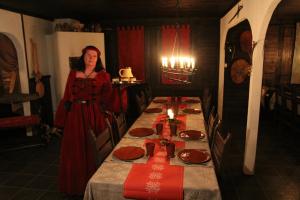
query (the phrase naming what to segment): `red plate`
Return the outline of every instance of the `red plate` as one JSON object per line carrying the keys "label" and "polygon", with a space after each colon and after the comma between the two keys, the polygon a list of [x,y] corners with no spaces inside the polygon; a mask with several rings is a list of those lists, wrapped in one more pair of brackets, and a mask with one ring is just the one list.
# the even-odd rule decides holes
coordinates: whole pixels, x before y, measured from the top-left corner
{"label": "red plate", "polygon": [[150,113],[158,113],[162,112],[162,109],[160,108],[149,108],[147,109],[143,112]]}
{"label": "red plate", "polygon": [[182,110],[184,111],[182,112],[189,114],[200,114],[202,111],[200,109],[186,108]]}
{"label": "red plate", "polygon": [[194,140],[203,139],[205,137],[205,133],[201,132],[202,131],[192,130],[184,130],[186,131],[182,131],[179,133],[179,137],[186,140]]}
{"label": "red plate", "polygon": [[148,136],[154,134],[154,130],[150,128],[135,128],[131,130],[130,129],[129,133],[131,136],[138,137],[143,137]]}
{"label": "red plate", "polygon": [[156,99],[152,101],[155,103],[165,103],[169,100],[165,99]]}
{"label": "red plate", "polygon": [[184,162],[188,164],[199,164],[207,162],[211,159],[210,155],[207,151],[203,150],[193,149],[183,149],[177,154],[180,159]]}
{"label": "red plate", "polygon": [[183,101],[186,103],[200,103],[200,100],[194,99],[187,99]]}
{"label": "red plate", "polygon": [[118,149],[113,152],[113,156],[121,160],[125,161],[129,161],[137,159],[143,157],[145,153],[145,150],[140,147],[132,146],[125,146],[127,147],[122,147]]}

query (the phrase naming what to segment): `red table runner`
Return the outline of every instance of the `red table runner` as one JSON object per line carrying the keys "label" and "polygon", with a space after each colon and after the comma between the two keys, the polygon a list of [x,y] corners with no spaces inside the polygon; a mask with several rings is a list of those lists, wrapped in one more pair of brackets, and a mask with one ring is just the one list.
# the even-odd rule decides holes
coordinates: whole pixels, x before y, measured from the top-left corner
{"label": "red table runner", "polygon": [[[144,199],[176,200],[183,200],[183,189],[184,167],[180,166],[171,166],[167,157],[166,148],[160,144],[160,139],[146,139],[145,142],[151,142],[155,143],[154,156],[149,158],[146,164],[133,164],[131,169],[124,183],[124,188],[123,195],[125,198]],[[181,121],[181,123],[178,128],[180,130],[184,130],[185,128],[186,117],[182,115],[183,116],[177,116],[177,119]],[[166,120],[164,120],[163,137],[170,135],[170,131],[168,123]],[[184,148],[185,143],[181,141],[171,141],[174,143],[176,148]],[[159,115],[156,120],[153,126],[155,127],[155,124],[159,122],[163,119],[165,119],[165,115]]]}
{"label": "red table runner", "polygon": [[183,184],[184,168],[181,166],[171,166],[165,162],[165,154],[159,152],[155,157],[152,157],[152,163],[144,164],[133,164],[130,172],[124,184],[124,191],[123,195],[127,198],[142,199],[150,199],[173,200],[179,200],[183,199]]}

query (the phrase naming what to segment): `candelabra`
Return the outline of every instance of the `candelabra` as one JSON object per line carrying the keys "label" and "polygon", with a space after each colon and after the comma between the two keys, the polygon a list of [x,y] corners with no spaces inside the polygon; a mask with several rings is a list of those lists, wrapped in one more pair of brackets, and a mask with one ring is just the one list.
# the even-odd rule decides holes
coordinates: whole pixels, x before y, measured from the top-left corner
{"label": "candelabra", "polygon": [[173,57],[162,57],[161,73],[164,78],[177,82],[189,84],[192,80],[192,76],[194,75],[196,71],[195,62],[194,58],[190,57],[175,57],[171,56]]}

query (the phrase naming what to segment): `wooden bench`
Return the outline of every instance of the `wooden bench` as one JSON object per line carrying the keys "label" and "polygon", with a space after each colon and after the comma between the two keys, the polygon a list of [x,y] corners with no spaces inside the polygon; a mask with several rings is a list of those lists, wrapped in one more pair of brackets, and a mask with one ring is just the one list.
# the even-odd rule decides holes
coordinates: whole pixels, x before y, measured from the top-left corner
{"label": "wooden bench", "polygon": [[4,152],[16,150],[33,147],[40,146],[45,146],[49,142],[49,138],[46,134],[45,131],[42,130],[42,126],[40,117],[37,115],[31,115],[29,116],[18,116],[10,117],[0,118],[0,130],[8,130],[14,128],[18,128],[23,127],[27,128],[28,127],[37,127],[38,133],[41,138],[41,142],[39,143],[32,144],[28,145],[24,145],[7,149],[1,150],[1,152]]}

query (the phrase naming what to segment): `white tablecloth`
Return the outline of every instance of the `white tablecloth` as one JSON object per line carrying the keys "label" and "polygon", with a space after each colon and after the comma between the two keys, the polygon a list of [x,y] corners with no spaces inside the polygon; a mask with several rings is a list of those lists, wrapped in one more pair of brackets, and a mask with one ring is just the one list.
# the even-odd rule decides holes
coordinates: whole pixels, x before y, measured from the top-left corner
{"label": "white tablecloth", "polygon": [[[84,200],[114,200],[125,199],[123,196],[123,185],[132,166],[132,163],[146,163],[148,158],[145,156],[132,162],[123,162],[113,157],[111,153],[89,181],[87,185],[84,197]],[[187,200],[221,199],[221,196],[212,160],[202,165],[189,165],[185,164],[176,157],[170,160],[170,164],[184,166],[184,179],[183,183],[184,195],[184,199]],[[157,135],[152,135],[147,137],[139,138],[133,137],[127,133],[132,129],[140,127],[145,127],[152,128],[157,116],[163,113],[143,113],[130,128],[126,134],[115,148],[116,149],[120,147],[132,145],[144,148],[145,150],[144,141],[147,138],[157,138]],[[205,132],[205,128],[203,114],[186,114],[186,129],[199,130]],[[185,148],[206,149],[209,153],[210,151],[209,147],[206,136],[204,139],[195,141],[186,141]],[[188,103],[187,108],[196,108],[201,109],[200,103],[193,103],[195,104]],[[152,102],[148,108],[154,108],[158,107],[163,108],[163,104]],[[176,138],[172,137],[173,140],[182,140],[176,137]],[[156,97],[160,99],[165,97]],[[182,113],[181,109],[178,114]],[[193,98],[197,99],[199,98],[193,97]],[[164,109],[163,112],[167,112]]]}

